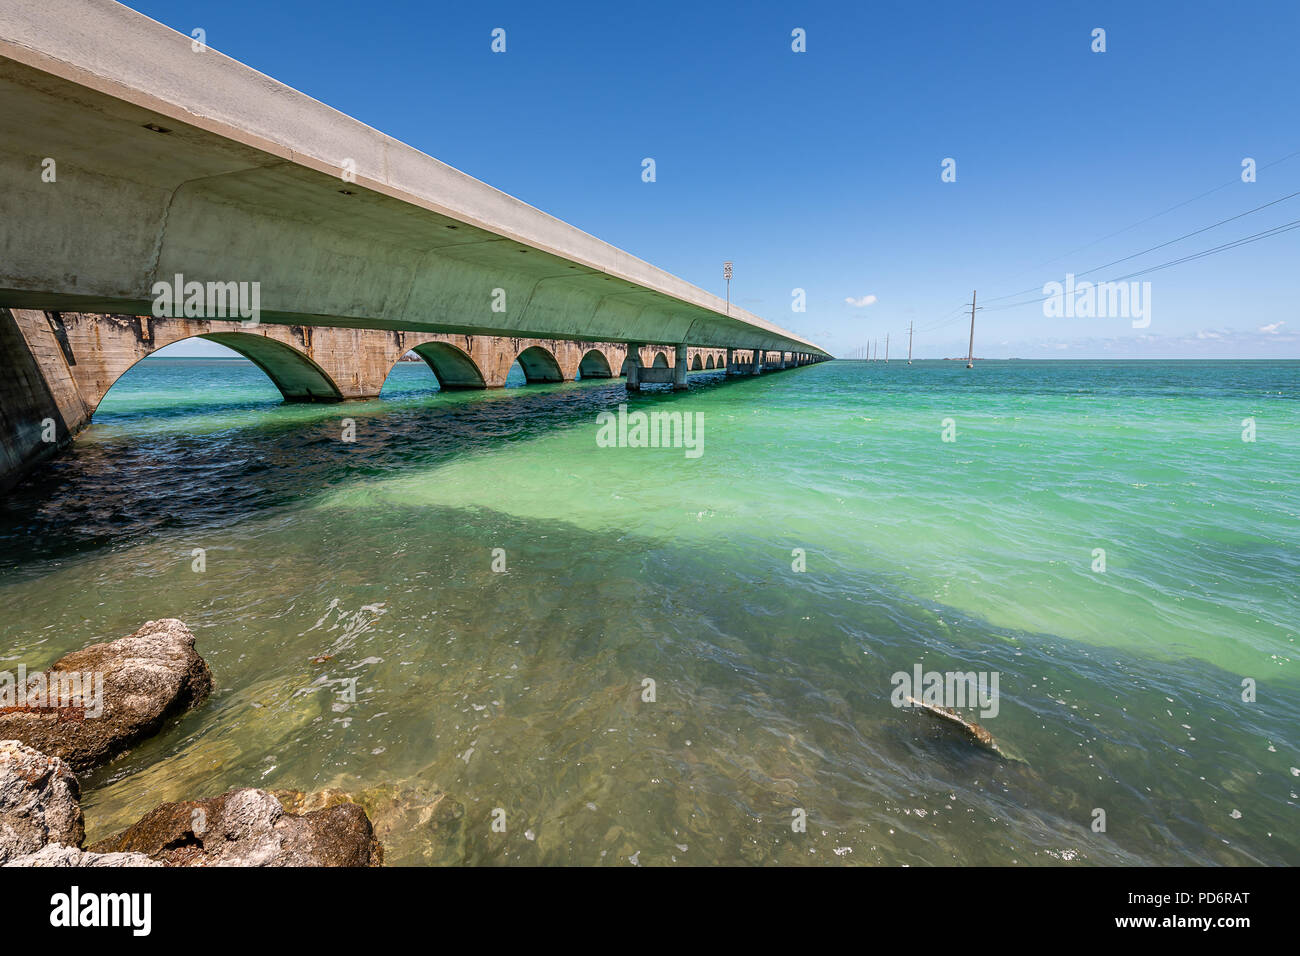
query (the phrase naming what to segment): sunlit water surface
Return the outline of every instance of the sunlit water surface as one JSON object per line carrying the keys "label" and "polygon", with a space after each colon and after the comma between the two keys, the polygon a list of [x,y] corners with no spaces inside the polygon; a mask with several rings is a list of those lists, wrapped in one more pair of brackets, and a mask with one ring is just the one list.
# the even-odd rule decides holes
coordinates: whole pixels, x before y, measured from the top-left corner
{"label": "sunlit water surface", "polygon": [[[1300,580],[1300,363],[980,363],[832,363],[746,380],[692,374],[690,392],[628,396],[618,379],[444,395],[424,365],[398,365],[379,401],[335,406],[284,406],[264,374],[242,360],[155,359],[139,364],[114,388],[79,441],[5,498],[0,513],[0,667],[43,667],[63,653],[169,615],[188,622],[216,678],[211,700],[83,784],[91,841],[128,825],[157,803],[250,786],[388,794],[407,811],[387,838],[388,863],[1300,864],[1296,581]],[[890,706],[891,673],[924,669],[998,672],[999,714],[982,722],[1016,760],[998,760],[924,716]],[[701,413],[704,451],[597,447],[597,414],[626,400],[635,409]],[[419,811],[442,791],[449,795],[434,819]],[[794,810],[808,812],[807,833],[791,831]],[[491,830],[494,808],[505,810],[506,833]],[[1257,701],[1242,701],[1244,679],[1256,681]],[[1242,441],[1245,418],[1255,419],[1256,442]]]}

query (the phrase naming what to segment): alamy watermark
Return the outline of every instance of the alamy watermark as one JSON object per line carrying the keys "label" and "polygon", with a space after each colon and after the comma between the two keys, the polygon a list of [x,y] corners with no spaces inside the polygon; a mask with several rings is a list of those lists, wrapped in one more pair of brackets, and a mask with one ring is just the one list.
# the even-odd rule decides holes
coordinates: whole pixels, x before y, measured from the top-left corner
{"label": "alamy watermark", "polygon": [[703,452],[704,416],[702,412],[660,411],[628,411],[627,403],[620,403],[617,414],[605,410],[598,414],[596,444],[602,448],[683,448],[687,459],[699,458]]}
{"label": "alamy watermark", "polygon": [[103,713],[103,674],[99,672],[39,672],[28,675],[25,666],[19,665],[16,675],[9,671],[0,671],[0,713],[55,713],[62,719],[99,718]]}
{"label": "alamy watermark", "polygon": [[260,321],[260,281],[201,282],[194,280],[186,282],[182,274],[177,273],[171,282],[161,280],[153,284],[151,291],[154,297],[152,311],[154,317],[240,319],[245,326],[256,326]]}
{"label": "alamy watermark", "polygon": [[1077,281],[1074,273],[1066,273],[1065,282],[1049,281],[1043,287],[1043,315],[1049,318],[1129,318],[1133,328],[1148,328],[1151,322],[1151,282],[1092,282],[1088,280]]}
{"label": "alamy watermark", "polygon": [[996,717],[1000,707],[998,699],[999,672],[952,672],[924,671],[920,663],[914,665],[912,672],[900,671],[893,673],[890,679],[895,688],[891,694],[891,704],[897,708],[915,706],[917,700],[925,705],[953,709],[980,707],[980,716],[986,719]]}

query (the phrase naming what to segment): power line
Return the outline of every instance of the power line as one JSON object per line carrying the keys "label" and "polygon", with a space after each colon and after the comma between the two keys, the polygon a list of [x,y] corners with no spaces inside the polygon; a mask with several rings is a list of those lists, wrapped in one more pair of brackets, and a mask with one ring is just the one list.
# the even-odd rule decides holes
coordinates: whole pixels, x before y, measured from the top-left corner
{"label": "power line", "polygon": [[[1145,224],[1239,182],[1239,177],[1231,180],[1195,196],[1106,235],[1039,265],[1022,271],[1031,271],[1043,268],[1095,245]],[[1300,149],[1262,166],[1257,167],[1257,171],[1270,168],[1300,155]],[[989,302],[1024,294],[1024,291],[985,299]]]}
{"label": "power line", "polygon": [[[1273,228],[1189,255],[1108,280],[1106,282],[1115,282],[1126,281],[1174,266],[1203,258],[1244,245],[1300,228],[1300,218]],[[1042,302],[1057,297],[1053,295],[1047,295],[1038,298],[996,307],[988,311],[999,311]]]}
{"label": "power line", "polygon": [[[1201,258],[1300,228],[1300,219],[1277,227],[1246,237],[1107,281],[1112,282],[1124,281]],[[1174,244],[1296,197],[1300,195],[1297,191],[1235,215],[1132,254],[1075,274],[1085,276]],[[1235,179],[1183,201],[1049,261],[1044,266],[1144,224],[1232,185],[1239,180]],[[964,313],[970,304],[966,304],[955,309],[933,323],[914,330],[926,333],[948,327],[956,322],[959,313]],[[999,311],[1046,301],[1054,296],[1043,296],[1038,298],[995,307],[988,311]],[[1017,292],[985,299],[988,303],[1040,291],[1041,287],[1035,286]],[[1267,169],[1300,155],[1298,150],[1258,168]],[[913,329],[909,326],[909,352]]]}
{"label": "power line", "polygon": [[[1277,199],[1175,238],[1105,264],[1074,274],[1079,277],[1093,273],[1176,243],[1288,200],[1300,195],[1300,190]],[[1039,285],[1010,294],[991,298],[985,301],[996,301],[1026,294],[1039,290]]]}

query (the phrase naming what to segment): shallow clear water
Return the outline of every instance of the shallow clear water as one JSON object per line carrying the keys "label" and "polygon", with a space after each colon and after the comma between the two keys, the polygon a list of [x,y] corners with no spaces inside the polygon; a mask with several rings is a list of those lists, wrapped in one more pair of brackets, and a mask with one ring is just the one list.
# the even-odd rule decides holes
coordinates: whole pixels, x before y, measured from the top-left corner
{"label": "shallow clear water", "polygon": [[[90,840],[125,826],[158,803],[247,785],[392,793],[410,810],[387,838],[389,862],[684,864],[758,862],[923,864],[1088,863],[1300,863],[1296,580],[1300,579],[1300,362],[1073,363],[835,362],[745,381],[695,373],[690,392],[627,396],[619,380],[440,394],[423,365],[398,365],[380,401],[335,406],[284,406],[263,374],[243,361],[159,359],[142,362],[115,387],[77,443],[8,496],[0,510],[0,667],[46,665],[62,653],[172,615],[192,626],[218,686],[209,703],[84,783]],[[981,721],[1016,760],[998,760],[925,716],[890,706],[891,674],[913,669],[998,672],[999,714]],[[597,415],[627,400],[633,408],[702,413],[705,451],[597,447]],[[444,790],[464,811],[434,826],[418,809]],[[808,811],[807,833],[790,830],[795,808]],[[1242,702],[1244,678],[1258,682],[1258,701]],[[1094,808],[1106,810],[1106,833],[1091,831]],[[506,833],[490,829],[494,807],[505,810]],[[206,549],[206,571],[192,571],[192,549]],[[793,548],[806,551],[806,572],[792,571]],[[505,549],[506,572],[492,571],[494,548]],[[1255,419],[1257,441],[1241,440],[1245,418]],[[642,701],[643,679],[655,681],[655,702]]]}

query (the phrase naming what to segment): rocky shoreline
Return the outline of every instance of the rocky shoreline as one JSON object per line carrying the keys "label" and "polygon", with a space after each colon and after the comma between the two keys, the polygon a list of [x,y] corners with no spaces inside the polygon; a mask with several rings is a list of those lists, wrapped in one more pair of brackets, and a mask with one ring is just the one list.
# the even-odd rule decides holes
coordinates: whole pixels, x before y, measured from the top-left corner
{"label": "rocky shoreline", "polygon": [[171,719],[201,704],[212,690],[212,674],[195,649],[195,637],[183,621],[168,619],[148,622],[132,635],[65,655],[44,672],[4,676],[0,684],[0,866],[310,866],[361,867],[382,865],[383,850],[366,810],[342,791],[313,794],[243,788],[205,799],[160,804],[127,830],[84,849],[85,828],[77,776],[106,764],[161,728]]}

